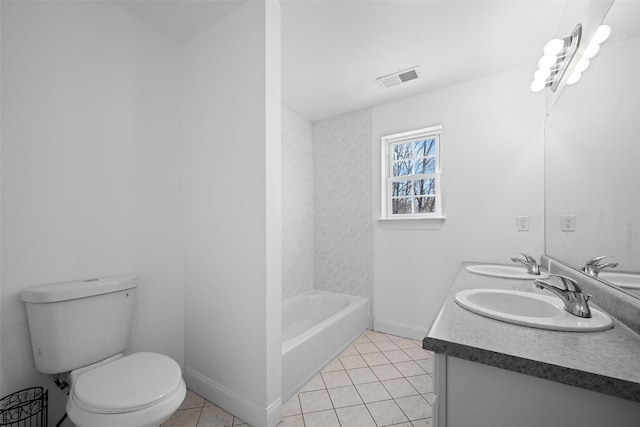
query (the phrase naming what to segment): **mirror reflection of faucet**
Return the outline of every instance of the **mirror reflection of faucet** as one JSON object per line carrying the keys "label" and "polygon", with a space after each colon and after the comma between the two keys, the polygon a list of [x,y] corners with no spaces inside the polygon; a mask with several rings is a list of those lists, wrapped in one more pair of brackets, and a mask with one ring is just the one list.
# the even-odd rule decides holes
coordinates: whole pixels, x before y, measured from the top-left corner
{"label": "mirror reflection of faucet", "polygon": [[524,258],[512,257],[510,258],[512,262],[518,262],[524,265],[527,269],[528,274],[536,275],[540,275],[539,265],[537,263],[536,259],[530,255],[522,253],[517,253]]}
{"label": "mirror reflection of faucet", "polygon": [[[630,290],[637,293],[640,292],[640,273],[636,272],[625,272],[611,271],[610,269],[618,267],[620,263],[616,262],[602,263],[605,258],[609,258],[609,256],[600,256],[587,260],[582,270],[587,274],[593,277],[606,281],[608,283],[626,290]],[[606,269],[606,271],[601,271]]]}
{"label": "mirror reflection of faucet", "polygon": [[593,277],[598,277],[600,271],[606,268],[615,268],[619,266],[619,262],[601,263],[602,259],[603,260],[611,256],[599,256],[594,258],[587,260],[583,268],[583,271]]}
{"label": "mirror reflection of faucet", "polygon": [[550,274],[550,278],[554,277],[559,279],[563,287],[559,287],[553,284],[544,281],[540,279],[534,280],[534,285],[540,289],[545,289],[550,291],[562,299],[565,305],[565,310],[571,314],[579,317],[588,318],[592,317],[588,302],[588,301],[591,296],[583,293],[581,288],[575,280],[565,276]]}

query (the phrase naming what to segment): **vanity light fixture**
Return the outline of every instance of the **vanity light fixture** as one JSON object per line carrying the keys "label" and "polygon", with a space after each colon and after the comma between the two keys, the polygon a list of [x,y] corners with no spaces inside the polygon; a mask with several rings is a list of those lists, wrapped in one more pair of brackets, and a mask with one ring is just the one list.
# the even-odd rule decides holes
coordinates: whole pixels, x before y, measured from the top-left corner
{"label": "vanity light fixture", "polygon": [[575,83],[580,80],[582,72],[583,72],[589,67],[591,59],[596,56],[600,49],[600,44],[607,40],[611,33],[611,28],[607,25],[600,25],[584,51],[581,59],[580,59],[566,83],[570,85]]}
{"label": "vanity light fixture", "polygon": [[554,39],[548,42],[544,47],[543,52],[543,56],[538,63],[538,69],[534,75],[534,79],[530,87],[532,91],[538,92],[548,87],[555,92],[578,48],[579,47],[582,33],[582,28],[581,24],[577,24],[569,36],[562,39]]}

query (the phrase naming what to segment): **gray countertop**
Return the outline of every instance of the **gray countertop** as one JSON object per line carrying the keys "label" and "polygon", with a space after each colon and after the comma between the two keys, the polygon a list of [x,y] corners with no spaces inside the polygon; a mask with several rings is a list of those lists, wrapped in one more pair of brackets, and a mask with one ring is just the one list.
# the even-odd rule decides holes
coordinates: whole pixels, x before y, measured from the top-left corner
{"label": "gray countertop", "polygon": [[[482,276],[468,272],[464,267],[475,263],[464,263],[441,310],[423,342],[423,347],[431,351],[546,379],[634,401],[640,402],[640,336],[614,318],[615,313],[609,313],[614,319],[614,329],[598,332],[559,332],[514,325],[475,314],[459,306],[454,299],[456,293],[463,289],[485,288],[506,289],[551,294],[535,288],[530,280],[513,280]],[[597,307],[597,301],[590,301],[591,305]]]}

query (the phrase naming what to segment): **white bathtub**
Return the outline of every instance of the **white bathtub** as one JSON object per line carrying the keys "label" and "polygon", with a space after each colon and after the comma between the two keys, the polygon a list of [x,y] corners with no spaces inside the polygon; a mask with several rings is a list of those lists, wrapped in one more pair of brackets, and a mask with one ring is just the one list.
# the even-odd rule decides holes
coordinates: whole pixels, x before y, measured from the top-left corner
{"label": "white bathtub", "polygon": [[370,315],[369,300],[365,298],[318,291],[311,291],[307,293],[282,301],[282,401],[286,402],[333,359],[370,326]]}

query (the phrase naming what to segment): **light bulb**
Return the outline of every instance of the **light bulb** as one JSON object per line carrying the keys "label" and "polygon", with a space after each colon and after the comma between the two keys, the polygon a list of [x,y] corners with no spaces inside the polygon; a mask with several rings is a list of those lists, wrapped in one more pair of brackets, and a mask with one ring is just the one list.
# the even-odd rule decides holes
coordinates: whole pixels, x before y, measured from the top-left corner
{"label": "light bulb", "polygon": [[594,35],[592,38],[591,43],[598,44],[600,44],[606,40],[607,40],[611,33],[611,28],[607,25],[603,25],[599,26]]}
{"label": "light bulb", "polygon": [[576,83],[580,80],[581,77],[581,73],[576,71],[574,71],[569,78],[566,83],[569,85],[575,84]]}
{"label": "light bulb", "polygon": [[538,69],[534,74],[534,80],[540,80],[544,81],[549,77],[551,73],[550,69],[546,68],[542,69]]}
{"label": "light bulb", "polygon": [[535,80],[531,83],[530,87],[531,91],[535,92],[539,92],[543,90],[546,86],[546,82],[543,80]]}
{"label": "light bulb", "polygon": [[594,43],[590,43],[585,50],[583,54],[583,58],[590,59],[596,56],[599,51],[600,47],[599,45]]}
{"label": "light bulb", "polygon": [[538,64],[538,66],[542,69],[546,68],[547,69],[551,69],[556,62],[558,58],[554,55],[549,55],[551,56],[543,56],[540,60]]}
{"label": "light bulb", "polygon": [[590,63],[589,59],[583,58],[576,64],[575,71],[581,73],[583,72],[589,67]]}
{"label": "light bulb", "polygon": [[543,51],[545,56],[552,56],[556,55],[561,52],[564,47],[564,41],[561,39],[554,39],[550,41],[544,46]]}

